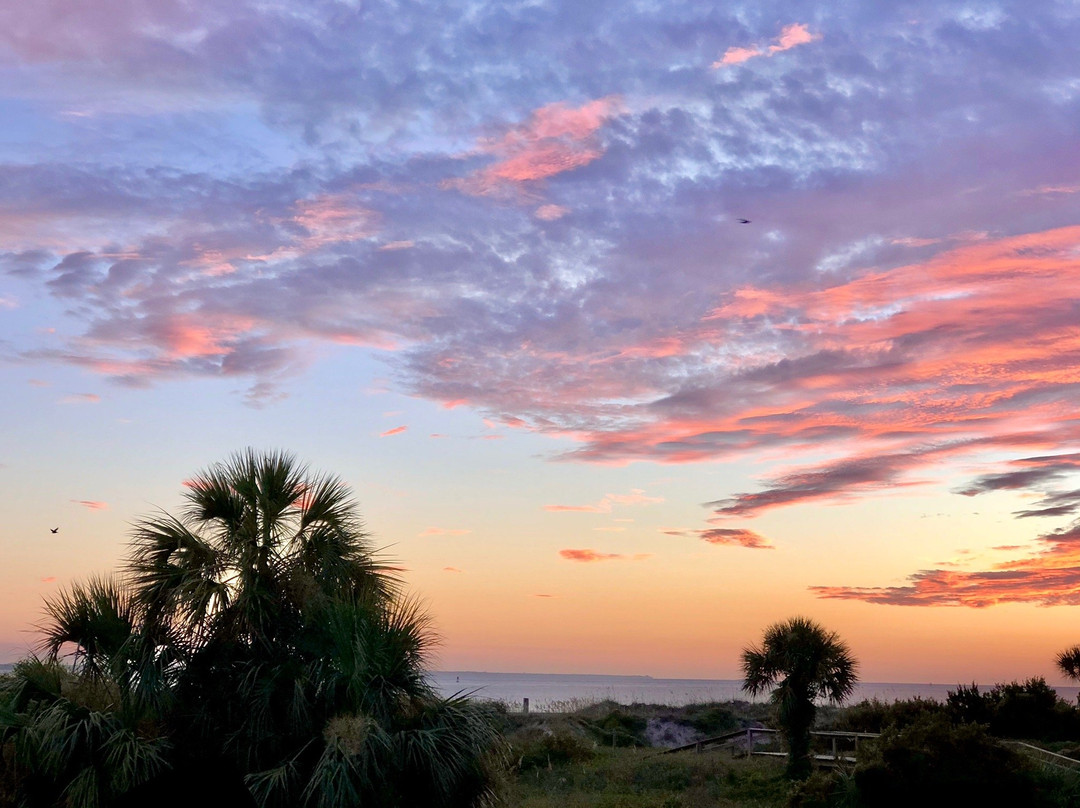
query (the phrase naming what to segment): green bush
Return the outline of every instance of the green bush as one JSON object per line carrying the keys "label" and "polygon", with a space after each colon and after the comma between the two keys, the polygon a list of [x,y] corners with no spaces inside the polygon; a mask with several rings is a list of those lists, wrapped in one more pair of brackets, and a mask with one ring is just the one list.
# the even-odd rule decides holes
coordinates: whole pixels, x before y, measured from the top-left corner
{"label": "green bush", "polygon": [[859,804],[854,780],[848,773],[817,770],[806,780],[793,784],[786,803],[786,808],[857,808]]}
{"label": "green bush", "polygon": [[639,715],[633,715],[621,709],[613,709],[604,716],[583,722],[584,726],[592,737],[600,744],[621,747],[631,747],[648,745],[645,733],[648,723],[647,719]]}
{"label": "green bush", "polygon": [[545,725],[537,724],[522,728],[509,735],[506,739],[510,746],[510,757],[520,770],[525,770],[545,767],[549,768],[565,764],[590,760],[596,754],[596,743],[586,736],[581,728],[570,723],[550,724]]}
{"label": "green bush", "polygon": [[848,708],[838,711],[829,723],[829,729],[857,732],[881,732],[887,727],[905,728],[927,715],[945,714],[946,707],[939,702],[917,698],[903,700],[898,700],[890,703],[875,699],[860,702]]}
{"label": "green bush", "polygon": [[1015,808],[1020,805],[1029,808],[1048,804],[1027,763],[1015,753],[991,737],[984,726],[972,723],[955,725],[943,714],[927,714],[904,728],[888,726],[878,741],[865,747],[866,754],[854,774],[860,805],[870,808],[904,808],[915,805],[926,808],[977,804],[981,808]]}

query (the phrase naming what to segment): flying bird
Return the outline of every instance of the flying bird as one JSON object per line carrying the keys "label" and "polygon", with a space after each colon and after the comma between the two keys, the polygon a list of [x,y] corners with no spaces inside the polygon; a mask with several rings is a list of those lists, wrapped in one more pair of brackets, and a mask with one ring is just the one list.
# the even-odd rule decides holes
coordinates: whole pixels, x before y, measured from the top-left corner
{"label": "flying bird", "polygon": [[752,221],[744,218],[740,218],[736,221],[741,224],[748,224]]}
{"label": "flying bird", "polygon": [[50,533],[55,534],[57,534],[59,530],[59,527],[55,527],[50,529]]}

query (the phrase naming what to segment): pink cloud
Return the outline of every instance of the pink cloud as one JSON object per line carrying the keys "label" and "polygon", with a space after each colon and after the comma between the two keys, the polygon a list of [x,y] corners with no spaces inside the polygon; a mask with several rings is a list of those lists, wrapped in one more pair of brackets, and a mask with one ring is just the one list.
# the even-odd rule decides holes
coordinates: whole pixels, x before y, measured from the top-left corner
{"label": "pink cloud", "polygon": [[296,212],[291,220],[307,234],[300,240],[300,246],[306,250],[322,247],[329,244],[355,241],[371,237],[378,231],[379,217],[377,213],[358,204],[354,196],[346,194],[323,194],[309,199],[299,200],[295,203]]}
{"label": "pink cloud", "polygon": [[1080,185],[1044,185],[1037,188],[1023,191],[1022,190],[1021,195],[1029,196],[1038,195],[1070,195],[1080,192]]}
{"label": "pink cloud", "polygon": [[382,432],[379,436],[382,437],[392,436],[406,432],[408,429],[408,425],[402,425]]}
{"label": "pink cloud", "polygon": [[784,27],[774,42],[765,49],[757,45],[746,47],[729,47],[720,59],[712,63],[711,67],[715,69],[727,66],[739,64],[760,56],[768,56],[789,50],[797,46],[809,43],[821,39],[821,34],[812,34],[806,24],[800,23],[793,23]]}
{"label": "pink cloud", "polygon": [[769,47],[769,53],[782,52],[803,44],[807,44],[821,38],[820,34],[811,34],[806,24],[796,23],[784,27],[775,44]]}
{"label": "pink cloud", "polygon": [[559,551],[559,555],[564,559],[577,562],[592,562],[616,560],[625,560],[638,561],[650,558],[653,554],[637,554],[629,555],[614,553],[601,553],[589,548],[582,549],[563,549]]}
{"label": "pink cloud", "polygon": [[763,55],[763,51],[756,47],[730,47],[725,52],[721,59],[713,63],[712,67],[717,68],[728,65],[738,64],[758,56]]}
{"label": "pink cloud", "polygon": [[[444,181],[442,187],[456,189],[472,195],[489,195],[521,192],[524,184],[533,183],[587,165],[601,156],[604,152],[595,134],[607,120],[621,113],[623,104],[617,96],[611,96],[587,102],[579,107],[571,107],[561,101],[536,109],[527,121],[509,129],[500,136],[480,140],[477,149],[479,153],[492,155],[497,159],[494,163],[468,176]],[[541,206],[549,213],[555,213],[558,206]]]}
{"label": "pink cloud", "polygon": [[563,217],[570,212],[568,208],[559,205],[551,204],[546,204],[537,208],[534,215],[539,219],[546,221],[553,221]]}
{"label": "pink cloud", "polygon": [[392,251],[409,249],[415,246],[415,242],[408,240],[401,240],[388,242],[380,246],[378,250],[385,251]]}
{"label": "pink cloud", "polygon": [[180,359],[228,355],[233,351],[233,343],[240,336],[252,330],[256,324],[254,318],[228,315],[217,315],[212,317],[181,314],[172,314],[160,317],[148,327],[155,340],[164,346],[166,359]]}
{"label": "pink cloud", "polygon": [[42,583],[53,583],[57,580],[55,576],[48,576],[40,579]]}
{"label": "pink cloud", "polygon": [[108,504],[106,502],[85,500],[73,500],[70,501],[91,510],[104,510],[109,508]]}
{"label": "pink cloud", "polygon": [[464,572],[462,570],[455,567],[450,566],[442,568],[442,571],[452,573],[460,573]]}

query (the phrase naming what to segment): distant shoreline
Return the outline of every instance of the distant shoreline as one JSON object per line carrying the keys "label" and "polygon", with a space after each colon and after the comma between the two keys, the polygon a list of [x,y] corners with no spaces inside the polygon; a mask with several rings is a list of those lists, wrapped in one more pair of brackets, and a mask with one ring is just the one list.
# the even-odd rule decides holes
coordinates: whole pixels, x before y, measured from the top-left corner
{"label": "distant shoreline", "polygon": [[[767,700],[767,695],[752,697],[742,690],[742,679],[693,679],[659,678],[646,675],[622,675],[490,672],[478,671],[432,671],[428,679],[443,696],[460,694],[503,703],[510,709],[524,709],[524,700],[529,699],[529,709],[543,712],[560,711],[602,701],[630,704],[636,703],[675,707],[698,703],[739,701],[760,702]],[[900,700],[921,699],[942,702],[963,683],[859,682],[847,704],[876,699],[889,703]],[[1061,699],[1075,703],[1080,695],[1080,686],[1054,686]],[[998,683],[978,683],[980,690],[986,690]]]}

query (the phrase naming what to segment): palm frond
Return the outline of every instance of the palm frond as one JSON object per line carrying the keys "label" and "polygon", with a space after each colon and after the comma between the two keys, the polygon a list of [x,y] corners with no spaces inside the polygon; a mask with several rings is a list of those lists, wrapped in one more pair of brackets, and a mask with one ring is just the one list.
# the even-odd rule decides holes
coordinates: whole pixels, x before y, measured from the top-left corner
{"label": "palm frond", "polygon": [[1058,669],[1067,677],[1074,680],[1080,680],[1080,644],[1067,649],[1059,653],[1055,660]]}

